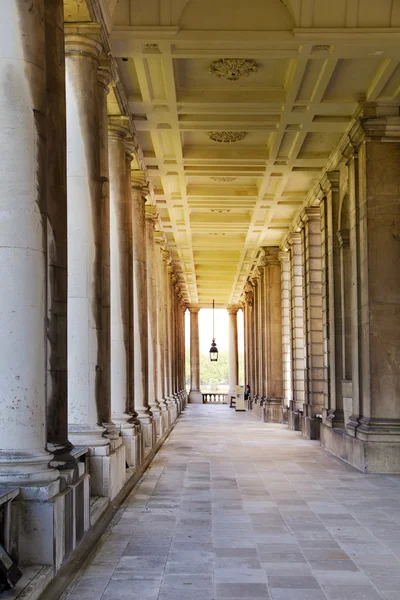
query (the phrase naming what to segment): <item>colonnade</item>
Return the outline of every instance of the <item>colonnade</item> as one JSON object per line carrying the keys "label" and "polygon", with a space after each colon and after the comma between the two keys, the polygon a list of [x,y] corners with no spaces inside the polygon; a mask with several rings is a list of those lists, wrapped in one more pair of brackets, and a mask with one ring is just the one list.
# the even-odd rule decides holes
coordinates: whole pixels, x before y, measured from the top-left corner
{"label": "colonnade", "polygon": [[400,406],[399,303],[400,277],[398,269],[400,224],[398,199],[400,147],[398,107],[366,105],[348,135],[344,137],[331,161],[331,166],[317,182],[281,246],[262,248],[244,288],[245,358],[245,377],[251,388],[251,408],[266,421],[286,422],[292,430],[301,430],[308,439],[320,439],[325,448],[361,470],[368,472],[400,472]]}
{"label": "colonnade", "polygon": [[[200,346],[199,323],[199,317],[200,307],[196,305],[189,305],[190,319],[190,390],[188,400],[191,403],[203,403],[203,395],[201,391],[200,381]],[[229,369],[228,370],[229,384],[228,397],[236,395],[236,387],[239,382],[239,356],[237,315],[241,305],[229,305],[227,310],[229,315],[228,332],[229,345],[228,350]]]}
{"label": "colonnade", "polygon": [[21,1],[5,3],[2,17],[8,28],[0,41],[0,76],[3,80],[0,110],[4,120],[1,148],[2,168],[0,194],[2,221],[0,232],[0,260],[3,284],[0,291],[1,376],[0,381],[0,485],[18,487],[21,493],[15,532],[19,563],[51,565],[56,571],[74,550],[101,511],[142,471],[166,436],[186,402],[184,364],[184,313],[186,308],[169,252],[147,185],[145,173],[138,168],[134,138],[127,116],[107,114],[107,95],[114,84],[112,64],[106,61],[100,26],[95,23],[63,23],[63,0],[35,0],[30,7]]}

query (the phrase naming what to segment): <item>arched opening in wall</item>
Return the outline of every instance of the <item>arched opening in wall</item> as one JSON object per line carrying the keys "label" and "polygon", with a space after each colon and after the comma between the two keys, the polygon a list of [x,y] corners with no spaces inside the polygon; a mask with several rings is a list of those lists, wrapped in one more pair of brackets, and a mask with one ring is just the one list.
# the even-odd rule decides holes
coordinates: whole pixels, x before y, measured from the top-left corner
{"label": "arched opening in wall", "polygon": [[341,203],[339,217],[339,225],[337,235],[339,243],[340,253],[340,272],[341,306],[342,354],[342,390],[344,418],[346,426],[352,413],[352,350],[351,327],[351,266],[350,233],[349,196],[345,194]]}
{"label": "arched opening in wall", "polygon": [[[209,351],[213,334],[213,318],[212,309],[202,308],[199,313],[199,339],[200,361],[200,388],[203,394],[215,394],[219,400],[226,402],[229,390],[230,352],[229,317],[227,309],[214,309],[214,331],[218,352],[218,361],[214,362],[210,361]],[[244,385],[244,334],[243,313],[240,309],[237,314],[237,340],[238,362],[238,377],[236,382],[240,385]],[[185,315],[185,354],[186,376],[186,390],[190,392],[190,313],[188,310]]]}

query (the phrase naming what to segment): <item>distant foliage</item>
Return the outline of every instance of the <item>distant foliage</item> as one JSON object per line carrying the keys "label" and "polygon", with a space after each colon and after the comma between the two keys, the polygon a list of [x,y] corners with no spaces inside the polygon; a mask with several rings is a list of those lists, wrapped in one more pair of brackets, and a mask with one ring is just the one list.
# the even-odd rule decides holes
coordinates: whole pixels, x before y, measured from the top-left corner
{"label": "distant foliage", "polygon": [[[223,351],[219,353],[218,362],[211,362],[208,353],[200,353],[200,384],[203,386],[212,386],[214,387],[228,385],[228,351]],[[188,388],[190,385],[190,352],[189,348],[186,348],[186,381]],[[239,381],[243,381],[243,366],[243,355],[239,354]]]}

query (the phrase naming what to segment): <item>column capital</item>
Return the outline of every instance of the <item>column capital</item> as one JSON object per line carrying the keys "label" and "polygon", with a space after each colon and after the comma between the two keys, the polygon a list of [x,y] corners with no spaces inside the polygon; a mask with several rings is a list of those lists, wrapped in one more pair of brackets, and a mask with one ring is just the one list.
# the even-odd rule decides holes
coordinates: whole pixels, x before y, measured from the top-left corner
{"label": "column capital", "polygon": [[98,68],[97,72],[98,80],[99,87],[103,87],[107,94],[109,93],[109,86],[113,79],[111,68],[107,60],[103,64],[103,61]]}
{"label": "column capital", "polygon": [[325,173],[325,174],[321,181],[321,188],[324,192],[326,194],[333,190],[338,190],[340,182],[340,171],[330,171]]}
{"label": "column capital", "polygon": [[147,180],[146,173],[140,170],[131,170],[131,185],[132,189],[137,190],[141,192],[143,196],[148,192],[147,184]]}
{"label": "column capital", "polygon": [[129,123],[129,118],[126,116],[108,116],[108,131],[109,139],[125,140],[130,134]]}
{"label": "column capital", "polygon": [[285,250],[278,253],[278,257],[281,263],[289,263],[290,259],[290,255],[289,254],[288,249]]}
{"label": "column capital", "polygon": [[146,204],[145,207],[145,216],[146,222],[147,222],[153,225],[153,228],[157,222],[158,218],[158,215],[156,206],[150,204]]}
{"label": "column capital", "polygon": [[254,291],[252,283],[248,280],[244,286],[245,302],[250,307],[252,307],[253,303],[253,297]]}
{"label": "column capital", "polygon": [[229,305],[227,308],[228,314],[231,315],[237,315],[237,314],[241,307],[238,305]]}
{"label": "column capital", "polygon": [[309,207],[305,208],[303,214],[301,215],[301,219],[304,224],[311,221],[316,221],[320,219],[320,210],[319,206],[317,207]]}
{"label": "column capital", "polygon": [[64,29],[65,35],[65,49],[66,55],[74,55],[77,57],[87,57],[92,58],[98,61],[103,50],[103,47],[101,41],[101,26],[97,23],[65,23]]}
{"label": "column capital", "polygon": [[200,312],[200,308],[201,307],[189,304],[188,303],[187,307],[190,313],[193,314],[198,314]]}
{"label": "column capital", "polygon": [[348,229],[345,229],[338,231],[336,235],[339,243],[339,247],[343,247],[345,248],[349,247],[350,243],[350,233]]}
{"label": "column capital", "polygon": [[164,248],[166,241],[166,240],[164,232],[160,230],[155,230],[154,233],[154,237],[155,243],[161,247],[164,252],[163,246]]}
{"label": "column capital", "polygon": [[171,263],[171,255],[168,249],[162,248],[162,253],[161,251],[162,258],[165,264],[168,265]]}
{"label": "column capital", "polygon": [[294,232],[290,233],[287,239],[287,243],[289,246],[296,245],[300,245],[301,243],[301,233],[299,232]]}
{"label": "column capital", "polygon": [[278,266],[280,265],[279,258],[279,254],[280,252],[279,247],[272,246],[270,247],[266,246],[268,247],[262,247],[263,253],[264,251],[263,262],[264,266],[274,266],[272,265]]}

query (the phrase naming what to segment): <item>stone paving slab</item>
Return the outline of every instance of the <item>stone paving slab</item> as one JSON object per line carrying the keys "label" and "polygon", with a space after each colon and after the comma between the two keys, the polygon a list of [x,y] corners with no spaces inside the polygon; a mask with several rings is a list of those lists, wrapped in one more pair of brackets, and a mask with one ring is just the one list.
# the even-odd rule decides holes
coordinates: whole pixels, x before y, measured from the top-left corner
{"label": "stone paving slab", "polygon": [[306,440],[283,425],[263,424],[249,413],[236,413],[225,405],[189,405],[141,481],[129,497],[68,590],[61,600],[260,600],[400,600],[400,476],[364,475],[325,452],[317,442]]}

